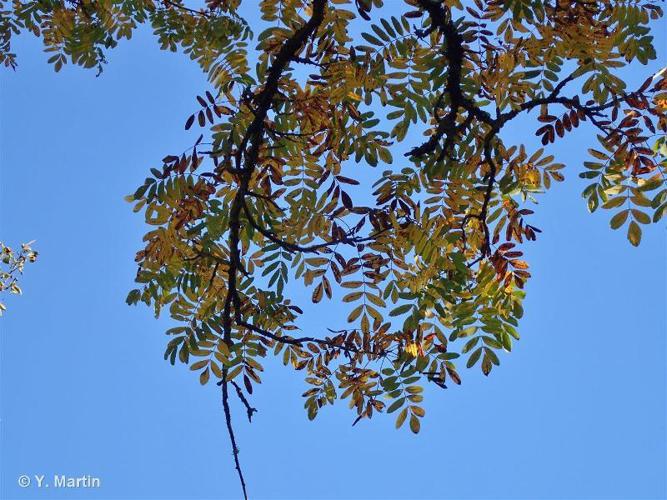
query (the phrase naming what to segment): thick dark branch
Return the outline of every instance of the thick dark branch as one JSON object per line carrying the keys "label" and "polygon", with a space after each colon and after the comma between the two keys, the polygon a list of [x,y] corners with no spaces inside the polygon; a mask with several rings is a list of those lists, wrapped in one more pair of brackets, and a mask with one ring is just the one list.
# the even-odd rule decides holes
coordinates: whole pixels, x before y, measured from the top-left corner
{"label": "thick dark branch", "polygon": [[599,121],[603,111],[607,110],[619,104],[623,101],[640,93],[640,91],[637,91],[616,96],[604,103],[595,105],[590,105],[582,104],[577,97],[568,97],[560,96],[560,93],[565,86],[576,78],[573,73],[562,80],[547,97],[535,99],[524,103],[517,109],[502,114],[499,118],[501,126],[515,117],[520,113],[524,111],[529,111],[540,105],[559,104],[580,111],[590,120],[592,124],[604,133],[609,133],[609,126]]}
{"label": "thick dark branch", "polygon": [[327,64],[323,64],[312,60],[307,58],[299,57],[295,57],[292,59],[296,62],[304,64],[312,65],[323,68],[330,66]]}
{"label": "thick dark branch", "polygon": [[239,321],[240,325],[258,334],[278,342],[302,347],[306,343],[311,342],[325,347],[330,349],[341,350],[349,353],[358,354],[362,354],[379,357],[386,356],[386,351],[375,352],[369,351],[352,346],[343,344],[339,344],[330,338],[321,339],[313,337],[301,337],[295,338],[287,336],[279,336],[269,331],[252,324],[245,321]]}
{"label": "thick dark branch", "polygon": [[[323,20],[325,7],[327,0],[313,0],[312,17],[285,42],[276,56],[269,70],[264,87],[255,100],[254,118],[247,130],[240,144],[236,155],[237,169],[243,171],[238,189],[231,206],[230,213],[230,234],[229,238],[230,258],[228,281],[228,291],[223,312],[223,325],[226,342],[231,345],[231,327],[232,319],[231,310],[232,302],[238,302],[236,287],[237,273],[241,261],[239,245],[240,237],[240,217],[248,187],[257,161],[264,131],[264,122],[278,89],[280,77],[292,58],[298,54],[306,40],[313,35]],[[245,153],[245,164],[241,167],[241,159]],[[248,151],[245,150],[250,143]]]}
{"label": "thick dark branch", "polygon": [[529,110],[539,105],[552,103],[559,96],[562,89],[569,83],[575,79],[575,73],[573,72],[557,84],[549,96],[545,98],[532,100],[521,105],[519,109],[508,112],[501,115],[500,120],[504,123],[512,119],[522,111]]}
{"label": "thick dark branch", "polygon": [[[431,30],[438,29],[445,39],[445,54],[448,66],[447,71],[446,93],[449,97],[450,111],[439,120],[435,133],[431,136],[427,142],[409,151],[405,156],[412,157],[420,157],[435,151],[443,137],[445,137],[441,158],[450,154],[456,138],[470,123],[470,117],[474,117],[492,127],[496,125],[496,121],[484,110],[475,105],[473,101],[465,97],[461,88],[463,64],[465,53],[463,39],[451,17],[451,12],[445,8],[441,2],[435,2],[431,0],[418,0],[419,6],[428,13],[431,24]],[[469,113],[469,117],[463,124],[456,126],[461,107]],[[427,33],[421,32],[422,36]]]}
{"label": "thick dark branch", "polygon": [[[237,289],[238,272],[242,268],[240,247],[241,213],[249,190],[249,186],[258,158],[264,132],[264,122],[278,89],[280,77],[292,58],[298,54],[306,40],[315,33],[324,18],[324,12],[327,0],[313,0],[312,17],[288,39],[285,41],[269,69],[263,89],[254,101],[254,118],[247,130],[236,153],[236,166],[240,174],[240,182],[231,206],[229,216],[229,251],[228,286],[222,317],[224,340],[228,346],[232,347],[232,304],[235,309],[235,317],[240,317],[240,300]],[[223,404],[228,430],[232,444],[236,466],[245,496],[247,500],[246,488],[238,459],[238,452],[231,423],[231,415],[228,403],[228,386],[226,378],[226,371],[223,371],[222,389],[223,393]],[[243,157],[246,161],[241,165]]]}
{"label": "thick dark branch", "polygon": [[491,142],[499,130],[495,127],[484,138],[483,145],[484,159],[488,166],[487,183],[485,190],[481,208],[479,214],[469,214],[464,217],[461,226],[463,235],[464,247],[466,242],[465,227],[468,221],[472,218],[479,220],[482,226],[484,234],[484,243],[480,250],[480,256],[467,265],[471,267],[491,254],[491,246],[490,231],[487,222],[489,204],[493,194],[493,187],[494,187],[498,169],[492,155],[492,146]]}
{"label": "thick dark branch", "polygon": [[445,55],[447,59],[448,69],[446,87],[446,92],[449,96],[450,106],[449,112],[441,119],[435,132],[426,143],[409,151],[405,156],[422,156],[432,152],[436,149],[443,136],[447,136],[443,148],[445,152],[449,151],[456,135],[456,124],[459,108],[463,106],[463,97],[461,89],[461,76],[464,52],[463,47],[463,40],[451,19],[451,15],[441,3],[436,3],[429,0],[419,0],[420,7],[428,12],[431,22],[431,29],[437,28],[445,39]]}
{"label": "thick dark branch", "polygon": [[492,155],[491,147],[491,142],[496,133],[495,131],[486,135],[484,142],[484,152],[485,160],[489,168],[488,179],[481,210],[479,215],[477,216],[483,226],[485,241],[481,251],[482,256],[486,256],[490,255],[491,249],[489,228],[487,224],[488,208],[492,195],[497,171],[497,167]]}
{"label": "thick dark branch", "polygon": [[[269,70],[264,87],[255,100],[256,106],[255,115],[239,147],[237,154],[242,154],[249,141],[254,141],[264,128],[264,121],[273,102],[273,98],[277,91],[280,78],[285,69],[298,53],[307,39],[313,35],[323,20],[325,7],[327,0],[313,0],[312,17],[284,43],[275,58]],[[245,165],[246,170],[255,166],[253,165]]]}

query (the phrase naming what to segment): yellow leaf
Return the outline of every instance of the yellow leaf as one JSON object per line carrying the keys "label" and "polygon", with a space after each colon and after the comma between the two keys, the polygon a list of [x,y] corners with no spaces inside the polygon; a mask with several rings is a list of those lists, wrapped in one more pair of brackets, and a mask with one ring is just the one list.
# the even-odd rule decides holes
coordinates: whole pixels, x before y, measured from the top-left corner
{"label": "yellow leaf", "polygon": [[415,434],[419,433],[420,429],[420,422],[418,417],[414,415],[413,414],[410,418],[410,427],[411,431]]}
{"label": "yellow leaf", "polygon": [[633,220],[629,225],[627,235],[628,239],[633,246],[638,246],[641,240],[641,229],[639,225]]}
{"label": "yellow leaf", "polygon": [[350,314],[347,319],[348,322],[352,322],[358,318],[363,308],[363,304],[361,304],[355,308]]}
{"label": "yellow leaf", "polygon": [[407,416],[408,408],[406,407],[401,411],[397,417],[395,424],[395,426],[397,429],[401,427],[405,420]]}
{"label": "yellow leaf", "polygon": [[210,377],[210,373],[209,368],[206,368],[205,370],[201,372],[200,377],[200,383],[201,385],[205,385],[208,381]]}

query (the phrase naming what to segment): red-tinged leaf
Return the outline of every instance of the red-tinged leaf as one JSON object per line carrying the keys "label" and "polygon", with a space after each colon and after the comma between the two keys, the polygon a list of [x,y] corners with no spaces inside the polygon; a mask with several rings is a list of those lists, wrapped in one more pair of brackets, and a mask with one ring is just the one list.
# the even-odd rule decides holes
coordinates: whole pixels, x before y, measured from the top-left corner
{"label": "red-tinged leaf", "polygon": [[191,166],[190,165],[190,170],[191,172],[195,171],[199,163],[199,160],[196,149],[193,152]]}
{"label": "red-tinged leaf", "polygon": [[180,159],[177,167],[176,168],[178,172],[178,173],[183,174],[187,170],[188,164],[187,158],[186,158],[184,154],[183,154]]}
{"label": "red-tinged leaf", "polygon": [[411,430],[414,434],[418,434],[420,430],[420,422],[418,417],[414,415],[411,415],[409,424]]}
{"label": "red-tinged leaf", "polygon": [[543,145],[547,145],[549,142],[549,138],[548,134],[544,134],[541,139],[541,144]]}
{"label": "red-tinged leaf", "polygon": [[565,113],[562,118],[562,121],[563,125],[567,131],[571,131],[572,129],[572,125],[569,114]]}
{"label": "red-tinged leaf", "polygon": [[485,376],[488,376],[492,369],[492,363],[489,357],[485,354],[481,365],[482,371]]}
{"label": "red-tinged leaf", "polygon": [[360,6],[358,6],[358,11],[360,15],[364,20],[369,21],[371,20],[370,16],[368,15],[366,10]]}
{"label": "red-tinged leaf", "polygon": [[511,251],[503,254],[505,258],[512,259],[520,257],[523,255],[523,252],[519,251]]}
{"label": "red-tinged leaf", "polygon": [[555,125],[556,132],[558,135],[558,136],[562,138],[564,135],[564,128],[562,122],[559,120],[558,120]]}
{"label": "red-tinged leaf", "polygon": [[221,113],[227,115],[231,115],[233,114],[233,110],[230,108],[226,106],[216,106],[216,109]]}
{"label": "red-tinged leaf", "polygon": [[538,117],[538,121],[545,123],[549,123],[557,120],[557,117],[552,115],[542,115]]}
{"label": "red-tinged leaf", "polygon": [[336,178],[339,182],[352,185],[359,185],[359,181],[340,175],[336,176]]}
{"label": "red-tinged leaf", "polygon": [[456,370],[453,369],[448,366],[446,366],[446,368],[447,372],[454,383],[458,385],[461,385],[461,379],[459,375]]}
{"label": "red-tinged leaf", "polygon": [[420,417],[424,417],[425,415],[425,410],[421,407],[416,405],[412,405],[410,408],[412,413],[417,416]]}
{"label": "red-tinged leaf", "polygon": [[653,133],[655,133],[656,130],[652,122],[649,117],[645,116],[644,115],[643,119],[646,127]]}
{"label": "red-tinged leaf", "polygon": [[570,112],[570,120],[574,128],[578,127],[579,123],[579,117],[576,111],[575,112],[574,110]]}
{"label": "red-tinged leaf", "polygon": [[298,313],[299,314],[303,314],[303,310],[299,307],[295,305],[292,305],[288,306],[289,309],[294,311]]}
{"label": "red-tinged leaf", "polygon": [[641,93],[645,91],[650,85],[653,80],[653,76],[649,76],[651,77],[647,78],[640,88],[638,89],[638,93]]}

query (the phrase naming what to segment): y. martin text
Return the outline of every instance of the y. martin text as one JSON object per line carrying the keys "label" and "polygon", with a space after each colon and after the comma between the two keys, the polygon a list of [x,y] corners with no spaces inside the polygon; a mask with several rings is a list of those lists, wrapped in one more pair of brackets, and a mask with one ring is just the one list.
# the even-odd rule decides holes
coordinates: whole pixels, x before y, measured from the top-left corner
{"label": "y. martin text", "polygon": [[59,488],[98,488],[101,486],[101,482],[100,478],[89,475],[85,475],[74,477],[75,476],[60,475],[56,474],[54,477],[54,487]]}

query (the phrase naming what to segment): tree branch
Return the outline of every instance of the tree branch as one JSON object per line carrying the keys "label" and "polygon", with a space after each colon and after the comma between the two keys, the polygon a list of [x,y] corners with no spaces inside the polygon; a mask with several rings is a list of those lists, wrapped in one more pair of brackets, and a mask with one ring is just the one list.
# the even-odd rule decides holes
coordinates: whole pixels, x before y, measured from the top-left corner
{"label": "tree branch", "polygon": [[[284,42],[269,69],[264,87],[255,100],[254,118],[247,130],[236,153],[236,167],[240,174],[239,186],[232,203],[229,215],[229,262],[227,291],[222,316],[224,340],[228,347],[232,347],[232,317],[231,310],[233,305],[236,312],[236,316],[240,316],[240,300],[237,290],[237,277],[241,264],[241,251],[239,247],[241,226],[241,213],[258,157],[264,131],[264,122],[278,89],[280,77],[292,58],[298,54],[306,40],[315,33],[324,18],[324,12],[327,0],[313,0],[311,18],[289,38]],[[223,369],[222,391],[223,395],[223,406],[236,466],[246,500],[247,496],[245,483],[238,459],[238,451],[231,423],[231,414],[228,403],[228,386],[225,369]],[[246,164],[240,165],[244,156]]]}
{"label": "tree branch", "polygon": [[[417,33],[420,37],[437,28],[445,40],[445,47],[444,51],[448,65],[446,92],[449,96],[450,104],[450,110],[439,122],[435,132],[428,141],[406,153],[407,157],[420,157],[435,151],[442,138],[446,137],[439,160],[450,153],[457,135],[463,131],[469,126],[472,117],[493,127],[497,124],[488,112],[475,105],[473,101],[464,96],[461,88],[463,64],[465,53],[462,37],[451,18],[451,13],[441,3],[430,0],[418,0],[419,6],[428,13],[431,23],[430,31]],[[469,117],[460,126],[456,125],[461,107],[469,112]]]}
{"label": "tree branch", "polygon": [[238,457],[239,451],[236,442],[235,436],[232,425],[231,416],[228,400],[228,389],[227,372],[226,368],[223,368],[222,387],[222,401],[228,433],[229,435],[236,468],[242,488],[244,499],[248,500],[248,497],[244,478]]}
{"label": "tree branch", "polygon": [[324,346],[331,349],[335,349],[345,351],[349,353],[359,354],[363,354],[380,357],[386,356],[386,351],[377,352],[369,351],[352,346],[340,345],[329,339],[321,339],[313,337],[303,337],[295,338],[287,336],[280,336],[245,321],[239,321],[240,325],[258,334],[271,339],[275,341],[291,345],[301,346],[305,343],[310,342]]}
{"label": "tree branch", "polygon": [[245,406],[249,422],[252,422],[253,413],[257,412],[258,410],[250,405],[247,399],[242,392],[241,388],[239,386],[235,381],[231,381],[231,383],[234,387],[237,395],[243,404]]}
{"label": "tree branch", "polygon": [[205,18],[209,18],[214,17],[204,11],[198,11],[187,7],[171,0],[162,0],[165,5],[187,12],[193,15],[200,16]]}
{"label": "tree branch", "polygon": [[244,211],[247,218],[250,223],[254,228],[271,241],[277,244],[283,248],[291,252],[316,253],[326,248],[337,245],[341,243],[350,245],[373,240],[376,235],[363,238],[357,237],[347,237],[338,239],[323,243],[306,246],[303,246],[285,241],[279,238],[275,233],[260,226],[253,218],[248,207],[244,200]]}

